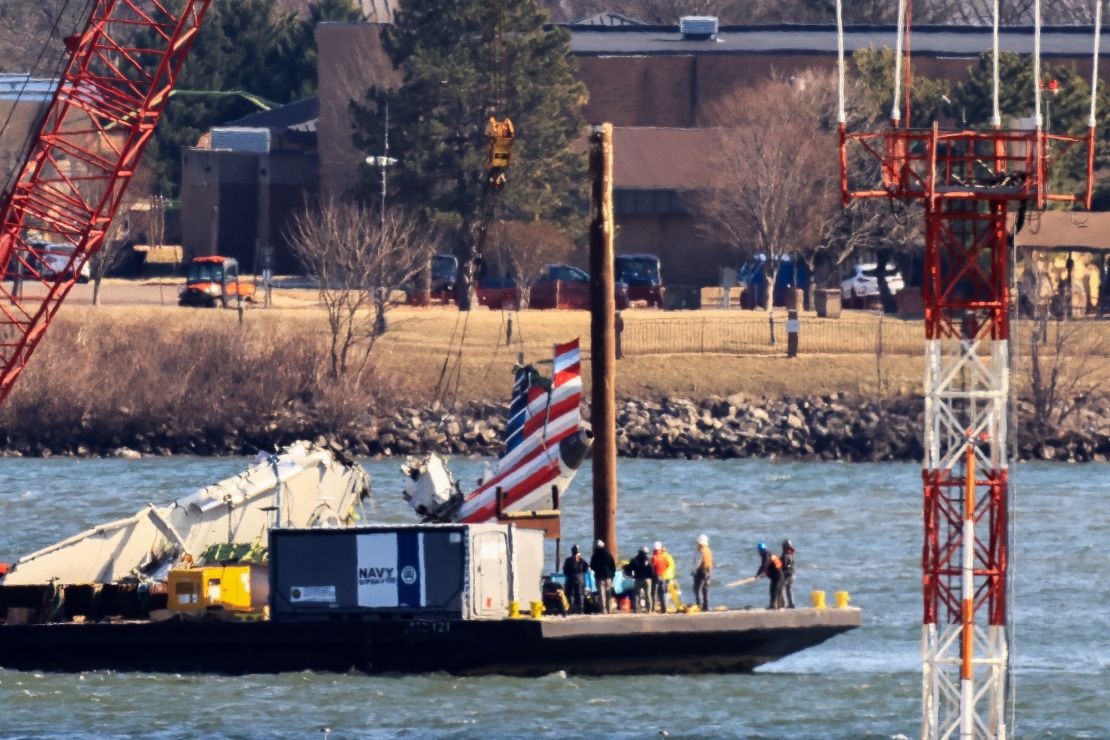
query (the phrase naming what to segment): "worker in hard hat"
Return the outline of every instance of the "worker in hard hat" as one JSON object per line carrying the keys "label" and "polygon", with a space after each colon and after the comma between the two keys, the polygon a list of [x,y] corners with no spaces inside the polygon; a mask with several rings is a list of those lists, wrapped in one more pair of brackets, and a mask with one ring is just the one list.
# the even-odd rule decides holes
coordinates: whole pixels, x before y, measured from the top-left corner
{"label": "worker in hard hat", "polygon": [[633,611],[639,611],[641,603],[649,613],[654,611],[654,594],[653,585],[654,575],[649,547],[643,546],[630,563],[630,574],[635,583],[635,588],[632,605]]}
{"label": "worker in hard hat", "polygon": [[713,565],[713,556],[709,546],[709,537],[702,533],[697,539],[697,548],[695,552],[692,572],[693,578],[695,601],[702,611],[709,611],[709,587]]}
{"label": "worker in hard hat", "polygon": [[757,551],[761,558],[761,564],[755,575],[756,578],[765,577],[769,578],[769,593],[770,599],[768,609],[775,609],[781,608],[782,561],[778,555],[770,551],[764,541],[757,544]]}
{"label": "worker in hard hat", "polygon": [[597,539],[590,561],[590,567],[593,571],[602,612],[607,614],[611,613],[612,599],[611,593],[613,580],[616,570],[616,563],[603,540]]}
{"label": "worker in hard hat", "polygon": [[782,543],[782,553],[781,557],[782,567],[781,600],[784,607],[792,609],[796,607],[793,596],[793,588],[795,569],[795,551],[790,540],[785,538]]}
{"label": "worker in hard hat", "polygon": [[670,583],[674,580],[675,570],[675,563],[673,558],[660,541],[655,541],[652,557],[652,564],[654,576],[653,580],[656,606],[662,614],[667,612],[667,598],[670,588]]}
{"label": "worker in hard hat", "polygon": [[563,563],[563,573],[565,580],[565,589],[569,600],[572,613],[583,614],[585,605],[585,578],[590,564],[582,557],[578,544],[571,547],[571,554]]}

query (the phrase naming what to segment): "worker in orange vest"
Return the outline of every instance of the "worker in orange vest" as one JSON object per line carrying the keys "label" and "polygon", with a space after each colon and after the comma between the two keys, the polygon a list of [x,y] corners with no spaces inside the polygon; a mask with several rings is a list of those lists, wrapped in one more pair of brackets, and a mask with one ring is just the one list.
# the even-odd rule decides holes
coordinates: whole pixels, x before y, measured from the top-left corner
{"label": "worker in orange vest", "polygon": [[697,548],[695,555],[692,573],[693,577],[695,601],[702,611],[709,611],[709,587],[713,565],[713,556],[709,546],[709,540],[707,535],[703,534],[697,538]]}
{"label": "worker in orange vest", "polygon": [[766,543],[761,542],[756,546],[761,558],[761,563],[755,577],[767,577],[769,581],[769,592],[770,598],[769,609],[778,609],[783,608],[781,587],[782,583],[782,561],[778,555],[768,550]]}
{"label": "worker in orange vest", "polygon": [[675,571],[675,563],[673,558],[666,550],[662,543],[657,541],[654,545],[654,551],[652,556],[653,578],[656,605],[662,613],[667,613],[667,596],[669,592],[670,584],[674,579]]}

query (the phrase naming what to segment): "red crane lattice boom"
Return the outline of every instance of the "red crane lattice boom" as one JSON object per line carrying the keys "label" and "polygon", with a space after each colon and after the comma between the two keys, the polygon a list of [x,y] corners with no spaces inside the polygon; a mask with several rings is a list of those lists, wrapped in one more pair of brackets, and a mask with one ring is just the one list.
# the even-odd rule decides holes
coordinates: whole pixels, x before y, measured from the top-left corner
{"label": "red crane lattice boom", "polygon": [[[0,283],[0,398],[3,403],[81,270],[81,266],[101,247],[170,94],[211,0],[96,0],[83,31],[66,39],[68,61],[57,89],[41,121],[11,192],[0,198],[0,262],[5,282]],[[63,269],[51,269],[44,257],[63,255],[69,260]]]}

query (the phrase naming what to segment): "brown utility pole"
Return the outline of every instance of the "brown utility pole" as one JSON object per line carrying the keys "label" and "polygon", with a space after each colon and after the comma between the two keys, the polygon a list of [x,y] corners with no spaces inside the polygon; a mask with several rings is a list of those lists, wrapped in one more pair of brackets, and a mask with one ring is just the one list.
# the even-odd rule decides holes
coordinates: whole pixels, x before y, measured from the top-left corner
{"label": "brown utility pole", "polygon": [[593,483],[594,537],[605,541],[615,560],[618,556],[616,525],[617,497],[615,387],[615,311],[613,177],[613,128],[610,123],[594,127],[590,141],[590,167],[592,183],[590,239],[591,313],[592,423],[594,437],[593,456]]}

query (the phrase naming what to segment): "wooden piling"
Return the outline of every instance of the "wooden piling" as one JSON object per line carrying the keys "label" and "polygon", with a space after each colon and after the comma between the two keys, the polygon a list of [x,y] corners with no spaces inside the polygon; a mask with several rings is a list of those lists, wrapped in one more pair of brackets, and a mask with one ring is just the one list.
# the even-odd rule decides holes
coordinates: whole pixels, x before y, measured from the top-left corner
{"label": "wooden piling", "polygon": [[610,123],[594,127],[590,140],[590,166],[592,185],[590,239],[591,311],[592,424],[594,437],[593,454],[593,484],[594,538],[604,540],[614,558],[618,558],[618,544],[616,528],[617,498],[615,384],[615,304],[613,182],[613,128]]}

